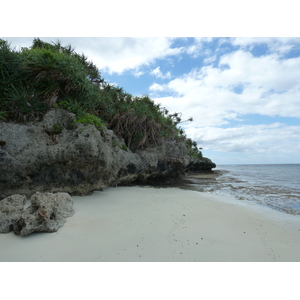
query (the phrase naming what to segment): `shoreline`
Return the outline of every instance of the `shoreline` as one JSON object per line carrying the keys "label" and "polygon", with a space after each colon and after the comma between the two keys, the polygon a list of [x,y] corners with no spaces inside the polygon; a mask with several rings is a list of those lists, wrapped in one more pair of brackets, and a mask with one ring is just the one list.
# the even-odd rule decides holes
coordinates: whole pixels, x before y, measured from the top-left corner
{"label": "shoreline", "polygon": [[21,262],[25,261],[88,262],[193,262],[235,262],[300,261],[300,220],[299,216],[288,215],[254,203],[243,202],[230,198],[213,194],[175,188],[165,188],[133,186],[110,188],[92,194],[88,196],[73,196],[75,213],[73,217],[68,218],[64,226],[54,233],[36,233],[23,237],[17,236],[13,233],[1,234],[0,239],[1,246],[0,255],[0,261]]}

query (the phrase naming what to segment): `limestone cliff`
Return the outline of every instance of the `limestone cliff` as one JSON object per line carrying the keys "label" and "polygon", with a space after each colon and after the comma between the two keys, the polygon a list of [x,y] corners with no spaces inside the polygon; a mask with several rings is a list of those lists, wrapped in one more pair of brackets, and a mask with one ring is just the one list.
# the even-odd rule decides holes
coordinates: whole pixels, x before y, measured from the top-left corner
{"label": "limestone cliff", "polygon": [[194,171],[214,168],[215,164],[210,162],[191,159],[185,144],[169,141],[158,147],[148,149],[134,153],[127,149],[124,142],[117,137],[113,132],[104,127],[101,131],[97,129],[92,125],[88,124],[74,123],[75,115],[63,109],[53,109],[46,114],[41,122],[29,124],[0,123],[0,199],[15,194],[21,194],[29,196],[36,192],[65,192],[75,195],[87,194],[95,190],[99,190],[111,186],[136,182],[147,182],[175,177],[190,169]]}

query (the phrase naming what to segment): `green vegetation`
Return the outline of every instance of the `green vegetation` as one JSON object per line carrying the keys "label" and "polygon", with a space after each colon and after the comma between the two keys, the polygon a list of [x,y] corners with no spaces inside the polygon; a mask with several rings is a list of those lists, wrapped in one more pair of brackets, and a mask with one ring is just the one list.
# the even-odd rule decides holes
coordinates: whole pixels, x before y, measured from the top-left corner
{"label": "green vegetation", "polygon": [[[100,130],[104,125],[115,132],[118,136],[124,138],[125,144],[123,149],[137,150],[160,145],[165,141],[169,139],[184,141],[190,151],[190,156],[202,158],[202,154],[196,143],[186,137],[182,129],[177,125],[183,122],[180,113],[171,114],[164,108],[157,104],[147,96],[135,97],[125,92],[122,88],[113,86],[105,82],[96,66],[83,55],[78,54],[71,46],[63,46],[59,41],[55,43],[46,43],[35,37],[31,48],[23,48],[19,51],[12,49],[6,41],[0,39],[0,121],[29,122],[38,120],[51,108],[60,107],[76,114],[76,122],[95,125]],[[56,132],[62,128],[54,128]]]}
{"label": "green vegetation", "polygon": [[86,114],[78,116],[74,123],[78,123],[89,124],[95,125],[95,127],[99,130],[101,130],[103,123],[102,123],[100,118],[94,115],[87,113]]}
{"label": "green vegetation", "polygon": [[198,148],[196,142],[191,140],[190,138],[186,138],[185,141],[185,143],[189,151],[190,156],[194,158],[203,159],[202,153],[201,150],[203,148]]}
{"label": "green vegetation", "polygon": [[61,132],[64,128],[65,127],[59,124],[53,124],[52,128],[54,133],[57,134],[61,133]]}

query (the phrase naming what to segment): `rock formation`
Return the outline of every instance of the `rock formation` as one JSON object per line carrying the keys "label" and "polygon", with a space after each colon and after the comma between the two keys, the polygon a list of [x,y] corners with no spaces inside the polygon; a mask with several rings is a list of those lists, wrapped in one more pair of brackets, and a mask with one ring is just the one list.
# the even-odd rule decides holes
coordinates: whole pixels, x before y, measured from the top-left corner
{"label": "rock formation", "polygon": [[210,171],[217,166],[216,165],[216,164],[211,161],[210,159],[206,158],[202,160],[198,159],[191,159],[188,165],[187,166],[187,170],[193,172]]}
{"label": "rock formation", "polygon": [[23,211],[19,219],[14,223],[13,228],[14,232],[19,235],[27,235],[34,232],[56,232],[59,228],[63,226],[67,218],[74,215],[73,204],[73,200],[69,194],[65,193],[41,193],[37,192],[31,196],[30,201],[31,201],[31,205]]}
{"label": "rock formation", "polygon": [[52,109],[46,114],[41,122],[29,124],[0,123],[0,200],[15,193],[30,196],[35,192],[64,192],[76,195],[82,195],[111,186],[129,184],[135,182],[146,182],[176,177],[190,168],[212,169],[216,165],[191,159],[184,143],[169,141],[158,147],[138,151],[134,153],[127,149],[124,142],[120,139],[110,130],[104,127],[101,131],[91,124],[74,123],[75,115],[63,109]]}
{"label": "rock formation", "polygon": [[73,204],[73,200],[69,194],[65,193],[43,193],[37,192],[30,197],[30,205],[26,208],[27,197],[23,195],[18,195],[18,194],[10,196],[0,201],[0,233],[7,233],[13,230],[18,235],[27,235],[34,232],[54,232],[64,225],[66,218],[74,215]]}

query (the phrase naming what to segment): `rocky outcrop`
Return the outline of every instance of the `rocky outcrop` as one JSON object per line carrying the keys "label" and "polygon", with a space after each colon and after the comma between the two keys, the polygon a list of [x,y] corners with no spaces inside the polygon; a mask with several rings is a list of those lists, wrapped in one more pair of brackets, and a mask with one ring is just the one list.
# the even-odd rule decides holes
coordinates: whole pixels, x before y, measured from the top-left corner
{"label": "rocky outcrop", "polygon": [[[18,235],[27,235],[36,232],[56,232],[59,228],[63,226],[66,221],[65,219],[74,215],[73,204],[73,200],[69,194],[65,193],[41,193],[37,192],[31,196],[30,200],[28,200],[26,196],[17,194],[8,197],[0,201],[0,233],[7,233],[13,230]],[[27,201],[31,201],[29,206],[27,205]]]}
{"label": "rocky outcrop", "polygon": [[204,159],[192,159],[187,166],[187,170],[191,172],[197,172],[206,171],[204,172],[210,171],[214,168],[216,168],[216,164],[211,161],[211,160],[207,158],[202,158]]}
{"label": "rocky outcrop", "polygon": [[74,215],[73,204],[73,200],[69,194],[65,193],[38,193],[33,194],[30,199],[31,205],[23,211],[18,220],[13,224],[13,230],[16,234],[21,235],[28,235],[34,232],[56,232],[59,228],[63,226],[66,221],[66,218],[70,217]]}
{"label": "rocky outcrop", "polygon": [[182,143],[178,143],[174,141],[168,141],[161,146],[154,148],[149,148],[145,150],[141,151],[137,151],[137,153],[144,165],[144,171],[138,177],[136,181],[141,183],[150,182],[160,182],[167,179],[176,178],[180,175],[183,174],[190,160],[186,146]]}
{"label": "rocky outcrop", "polygon": [[184,144],[169,141],[158,147],[148,149],[134,153],[127,149],[124,142],[111,131],[106,128],[99,130],[94,126],[89,124],[74,123],[75,115],[62,109],[53,109],[46,114],[41,122],[33,124],[0,123],[0,200],[15,193],[30,196],[37,191],[42,192],[64,192],[76,195],[88,194],[95,190],[99,190],[111,186],[129,184],[135,182],[146,182],[176,177],[195,164],[191,159]]}

